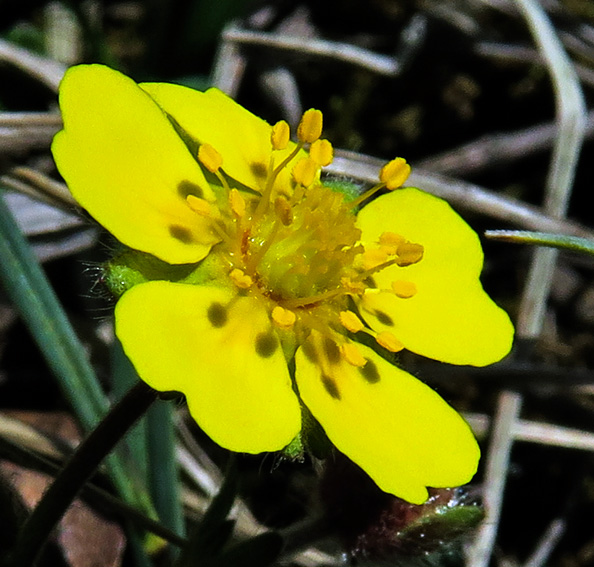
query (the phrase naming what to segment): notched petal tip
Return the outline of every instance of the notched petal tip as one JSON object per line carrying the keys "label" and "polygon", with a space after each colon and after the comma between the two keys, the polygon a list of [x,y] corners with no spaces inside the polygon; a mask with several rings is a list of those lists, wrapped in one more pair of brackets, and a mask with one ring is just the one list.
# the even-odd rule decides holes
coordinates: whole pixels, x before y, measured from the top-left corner
{"label": "notched petal tip", "polygon": [[195,160],[161,109],[134,81],[120,73],[102,65],[83,65],[68,69],[60,87],[60,104],[65,126],[52,143],[52,151],[58,168],[74,197],[90,214],[119,240],[128,246],[152,254],[165,261],[176,264],[196,262],[205,257],[216,239],[209,229],[207,219],[199,219],[186,203],[189,186],[200,197],[213,202],[214,195]]}
{"label": "notched petal tip", "polygon": [[428,495],[426,487],[450,487],[467,483],[476,472],[480,451],[470,429],[464,420],[432,390],[409,374],[390,364],[364,345],[356,345],[368,362],[360,368],[343,359],[330,363],[323,340],[313,332],[310,340],[296,353],[296,380],[302,400],[322,426],[334,445],[369,474],[381,489],[416,504],[424,502]]}

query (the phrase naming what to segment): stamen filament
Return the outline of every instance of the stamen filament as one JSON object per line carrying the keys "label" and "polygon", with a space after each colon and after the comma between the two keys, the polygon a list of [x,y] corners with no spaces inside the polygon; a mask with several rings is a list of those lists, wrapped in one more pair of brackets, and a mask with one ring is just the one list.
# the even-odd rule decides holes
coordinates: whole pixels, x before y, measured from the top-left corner
{"label": "stamen filament", "polygon": [[349,203],[349,205],[352,208],[358,207],[362,203],[368,199],[387,185],[384,183],[379,183],[371,188]]}
{"label": "stamen filament", "polygon": [[369,276],[390,266],[398,263],[399,259],[397,258],[393,258],[372,268],[366,270],[358,274],[358,278],[362,281]]}
{"label": "stamen filament", "polygon": [[[254,213],[252,221],[255,222],[259,221],[261,217],[266,211],[270,203],[272,191],[274,186],[274,182],[280,173],[298,154],[303,147],[303,143],[299,142],[288,156],[275,168],[268,175],[265,187],[262,193],[257,207]],[[273,159],[271,156],[271,165]]]}
{"label": "stamen filament", "polygon": [[309,305],[328,300],[341,295],[345,295],[350,292],[342,287],[337,289],[303,298],[297,298],[290,300],[284,300],[282,305],[290,309]]}
{"label": "stamen filament", "polygon": [[257,253],[249,253],[246,263],[249,271],[253,272],[260,261],[275,241],[275,237],[279,230],[282,225],[281,219],[277,218],[270,232],[266,237],[265,241],[257,251]]}

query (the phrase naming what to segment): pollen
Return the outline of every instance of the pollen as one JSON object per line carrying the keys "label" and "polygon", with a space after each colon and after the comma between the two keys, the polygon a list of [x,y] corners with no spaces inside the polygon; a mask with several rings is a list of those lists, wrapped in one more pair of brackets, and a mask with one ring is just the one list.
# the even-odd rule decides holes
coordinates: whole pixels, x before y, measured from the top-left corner
{"label": "pollen", "polygon": [[379,345],[392,352],[398,352],[404,349],[404,345],[389,331],[384,331],[379,333],[375,338],[376,341]]}
{"label": "pollen", "polygon": [[296,320],[296,314],[292,311],[284,308],[277,304],[272,311],[271,316],[274,323],[279,327],[283,329],[290,329],[295,324]]}
{"label": "pollen", "polygon": [[244,199],[237,189],[234,188],[229,191],[229,204],[232,211],[237,218],[241,218],[245,215],[246,209],[246,204]]}
{"label": "pollen", "polygon": [[355,344],[351,343],[346,343],[340,346],[340,351],[345,360],[350,364],[357,367],[364,367],[368,360],[364,358],[360,351]]}
{"label": "pollen", "polygon": [[316,176],[318,169],[318,165],[312,158],[303,158],[297,162],[293,168],[292,172],[294,180],[299,184],[305,187],[309,187],[313,182]]}
{"label": "pollen", "polygon": [[341,279],[341,284],[347,291],[353,295],[360,295],[365,292],[366,286],[363,282],[354,280],[344,275]]}
{"label": "pollen", "polygon": [[364,328],[364,325],[360,318],[352,311],[340,311],[339,318],[341,323],[349,332],[356,333],[360,331]]}
{"label": "pollen", "polygon": [[223,161],[221,154],[212,146],[206,143],[200,146],[198,152],[198,157],[199,161],[203,164],[206,169],[212,173],[215,173],[221,168]]}
{"label": "pollen", "polygon": [[298,140],[303,143],[312,143],[319,139],[322,132],[323,116],[321,111],[314,109],[309,109],[304,113],[298,126],[297,133]]}
{"label": "pollen", "polygon": [[289,126],[287,122],[282,120],[275,124],[272,128],[271,137],[271,143],[274,150],[284,150],[288,145],[290,137],[290,130]]}
{"label": "pollen", "polygon": [[393,190],[401,186],[406,180],[410,174],[411,168],[409,164],[402,158],[398,157],[384,165],[380,171],[379,177],[381,182],[385,185],[388,190]]}
{"label": "pollen", "polygon": [[423,258],[424,248],[421,244],[406,242],[398,246],[396,254],[397,254],[397,265],[403,267],[408,266],[419,262]]}
{"label": "pollen", "polygon": [[212,208],[209,202],[205,200],[190,194],[186,197],[186,201],[191,210],[196,213],[202,216],[210,217],[212,213]]}
{"label": "pollen", "polygon": [[333,158],[333,149],[332,144],[327,140],[323,139],[319,139],[314,142],[311,145],[309,153],[310,158],[314,160],[319,166],[327,166],[332,162]]}
{"label": "pollen", "polygon": [[391,286],[393,291],[396,296],[401,298],[406,299],[413,297],[417,292],[417,287],[414,282],[402,280],[392,281]]}
{"label": "pollen", "polygon": [[229,274],[230,278],[236,286],[240,289],[249,289],[253,284],[253,279],[239,268],[234,268]]}

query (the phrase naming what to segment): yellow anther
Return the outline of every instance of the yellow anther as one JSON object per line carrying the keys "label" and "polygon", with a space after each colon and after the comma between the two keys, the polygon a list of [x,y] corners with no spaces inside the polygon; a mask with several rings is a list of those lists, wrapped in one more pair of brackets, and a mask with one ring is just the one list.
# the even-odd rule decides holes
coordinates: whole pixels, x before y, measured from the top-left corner
{"label": "yellow anther", "polygon": [[278,305],[272,310],[271,317],[275,324],[281,328],[285,329],[289,329],[295,324],[296,320],[296,316],[294,312]]}
{"label": "yellow anther", "polygon": [[398,352],[403,350],[404,346],[393,334],[388,331],[382,331],[374,338],[379,345],[392,352]]}
{"label": "yellow anther", "polygon": [[209,217],[211,216],[212,211],[210,203],[207,201],[191,194],[186,197],[186,201],[191,210],[198,214],[202,216]]}
{"label": "yellow anther", "polygon": [[389,256],[394,256],[397,252],[397,248],[399,247],[392,245],[379,245],[378,249],[384,252]]}
{"label": "yellow anther", "polygon": [[312,143],[319,139],[322,132],[323,116],[321,111],[314,109],[309,109],[304,113],[298,126],[297,133],[298,140],[303,143]]}
{"label": "yellow anther", "polygon": [[416,284],[410,281],[400,280],[391,282],[391,286],[393,291],[395,295],[403,299],[407,299],[413,296],[417,293],[417,288]]}
{"label": "yellow anther", "polygon": [[233,282],[238,288],[243,289],[248,289],[252,286],[253,282],[252,278],[248,275],[244,273],[241,269],[235,268],[230,272],[229,276]]}
{"label": "yellow anther", "polygon": [[380,171],[379,177],[381,182],[384,183],[387,189],[393,190],[401,186],[406,180],[411,172],[411,168],[403,158],[396,158],[384,165]]}
{"label": "yellow anther", "polygon": [[214,173],[218,171],[222,165],[223,161],[221,154],[213,147],[209,144],[205,143],[200,146],[198,152],[198,159],[210,172]]}
{"label": "yellow anther", "polygon": [[406,242],[398,246],[396,254],[398,258],[397,265],[402,267],[417,263],[422,259],[424,252],[424,247],[419,244],[408,242]]}
{"label": "yellow anther", "polygon": [[333,159],[333,149],[332,145],[328,140],[322,139],[318,139],[311,144],[309,154],[310,158],[314,160],[319,166],[326,166],[330,164]]}
{"label": "yellow anther", "polygon": [[292,223],[293,219],[293,215],[291,206],[287,199],[282,196],[278,196],[275,200],[274,206],[276,215],[284,226],[288,226]]}
{"label": "yellow anther", "polygon": [[364,325],[360,318],[352,311],[343,311],[339,313],[340,322],[349,332],[356,333],[360,331],[364,328]]}
{"label": "yellow anther", "polygon": [[360,351],[355,344],[350,343],[346,343],[342,345],[341,344],[340,349],[341,353],[347,362],[354,366],[359,367],[364,367],[368,360],[364,358]]}
{"label": "yellow anther", "polygon": [[288,144],[290,137],[290,130],[289,126],[287,122],[282,120],[275,124],[272,128],[271,137],[271,143],[274,150],[285,150]]}
{"label": "yellow anther", "polygon": [[245,214],[246,208],[246,204],[244,199],[237,189],[234,188],[229,191],[229,204],[233,213],[239,218],[242,218]]}
{"label": "yellow anther", "polygon": [[398,247],[401,244],[405,243],[406,239],[402,236],[396,233],[386,231],[381,234],[379,238],[379,244],[386,246],[394,246]]}
{"label": "yellow anther", "polygon": [[376,248],[374,249],[367,250],[359,257],[361,258],[362,266],[365,270],[371,270],[376,267],[384,263],[388,260],[388,254],[386,250],[381,248]]}
{"label": "yellow anther", "polygon": [[294,180],[305,187],[311,186],[316,176],[319,166],[310,158],[303,158],[294,165],[292,172]]}
{"label": "yellow anther", "polygon": [[345,276],[341,278],[341,285],[350,293],[354,295],[359,295],[365,292],[366,288],[365,284],[359,281],[355,281]]}

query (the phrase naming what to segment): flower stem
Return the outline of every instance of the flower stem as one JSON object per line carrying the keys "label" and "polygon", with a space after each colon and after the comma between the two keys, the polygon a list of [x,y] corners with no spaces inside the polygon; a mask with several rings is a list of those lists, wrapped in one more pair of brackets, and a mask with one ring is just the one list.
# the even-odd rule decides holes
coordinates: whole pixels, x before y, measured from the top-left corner
{"label": "flower stem", "polygon": [[34,565],[35,561],[52,530],[63,515],[80,490],[125,433],[156,399],[159,394],[140,381],[115,405],[98,425],[80,445],[46,492],[21,529],[14,546],[0,565],[4,567],[21,567]]}

